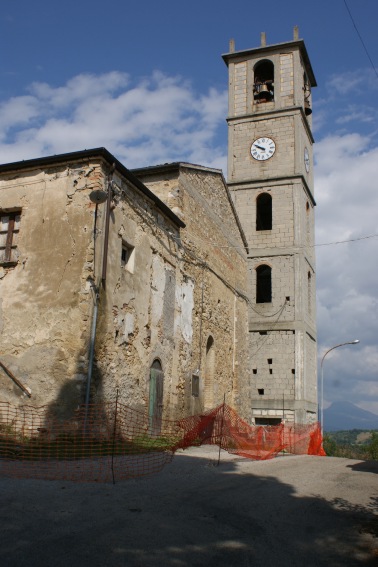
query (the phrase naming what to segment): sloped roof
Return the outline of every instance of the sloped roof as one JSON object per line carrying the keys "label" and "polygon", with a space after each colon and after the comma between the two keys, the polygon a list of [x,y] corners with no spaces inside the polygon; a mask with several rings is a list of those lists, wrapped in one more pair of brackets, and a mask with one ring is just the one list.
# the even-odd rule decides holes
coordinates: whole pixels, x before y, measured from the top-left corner
{"label": "sloped roof", "polygon": [[128,169],[104,147],[97,148],[43,157],[4,164],[0,165],[0,174],[8,173],[15,171],[29,170],[41,167],[57,165],[82,160],[99,158],[107,162],[111,168],[114,164],[116,170],[136,188],[156,205],[161,211],[165,215],[179,227],[184,228],[185,224],[172,210],[151,191]]}

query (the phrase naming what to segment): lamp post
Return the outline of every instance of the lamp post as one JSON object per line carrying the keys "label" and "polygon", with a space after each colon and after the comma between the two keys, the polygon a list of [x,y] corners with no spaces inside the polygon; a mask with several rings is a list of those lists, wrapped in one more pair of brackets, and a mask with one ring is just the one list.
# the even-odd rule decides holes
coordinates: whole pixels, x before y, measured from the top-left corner
{"label": "lamp post", "polygon": [[320,402],[321,420],[320,418],[321,424],[321,432],[323,438],[323,428],[324,424],[323,417],[323,387],[324,379],[323,366],[324,360],[328,353],[335,349],[343,346],[348,345],[358,344],[360,342],[357,338],[355,340],[338,344],[332,347],[326,351],[322,358],[321,363],[321,397]]}

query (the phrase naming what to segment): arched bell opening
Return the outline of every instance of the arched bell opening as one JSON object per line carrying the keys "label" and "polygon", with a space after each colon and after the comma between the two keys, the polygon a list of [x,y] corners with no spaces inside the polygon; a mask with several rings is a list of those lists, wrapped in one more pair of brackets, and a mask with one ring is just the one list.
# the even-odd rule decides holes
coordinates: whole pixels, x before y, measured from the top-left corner
{"label": "arched bell opening", "polygon": [[254,68],[254,86],[253,88],[254,100],[257,104],[269,102],[274,100],[274,64],[268,60],[264,60],[257,63]]}

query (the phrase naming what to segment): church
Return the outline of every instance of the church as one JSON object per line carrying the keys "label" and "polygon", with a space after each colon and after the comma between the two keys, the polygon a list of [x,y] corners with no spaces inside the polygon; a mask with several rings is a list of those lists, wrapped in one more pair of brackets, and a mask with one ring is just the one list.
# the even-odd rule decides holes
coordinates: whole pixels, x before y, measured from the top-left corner
{"label": "church", "polygon": [[315,284],[312,106],[311,92],[316,82],[304,42],[295,28],[292,41],[268,46],[263,33],[260,47],[237,52],[233,41],[223,58],[229,73],[228,142],[228,181],[219,170],[183,162],[129,169],[103,147],[0,165],[0,398],[14,405],[44,406],[62,418],[69,417],[78,405],[118,397],[123,403],[148,414],[158,428],[162,419],[175,419],[205,412],[226,401],[250,424],[273,425],[284,422],[309,423],[317,421],[317,369]]}

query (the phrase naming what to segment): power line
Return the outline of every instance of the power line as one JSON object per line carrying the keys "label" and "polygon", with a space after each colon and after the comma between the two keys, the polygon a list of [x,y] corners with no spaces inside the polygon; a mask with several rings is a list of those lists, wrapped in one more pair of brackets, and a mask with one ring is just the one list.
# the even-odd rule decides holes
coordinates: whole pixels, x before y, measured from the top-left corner
{"label": "power line", "polygon": [[346,0],[344,0],[344,3],[346,8],[348,12],[354,27],[362,44],[368,58],[375,73],[378,79],[378,73],[376,68],[371,58],[363,39],[357,27],[353,17],[349,8]]}
{"label": "power line", "polygon": [[[360,237],[347,239],[339,241],[335,241],[310,245],[296,246],[294,247],[297,249],[313,248],[320,247],[336,245],[352,242],[355,242],[374,238],[378,238],[378,232],[377,234],[367,235]],[[189,233],[188,237],[193,238],[198,243],[200,242],[207,245],[213,248],[222,249],[230,249],[241,250],[245,248],[243,246],[231,245],[226,245],[224,246],[212,243],[207,240],[206,241],[197,237],[197,236],[192,233]],[[288,247],[283,247],[275,246],[272,250],[286,250]],[[170,234],[171,238],[177,241],[181,239]]]}
{"label": "power line", "polygon": [[315,244],[314,247],[328,246],[346,243],[359,241],[373,238],[378,237],[378,234],[372,234],[374,235],[369,235],[361,237],[339,241],[336,241],[327,243]]}

